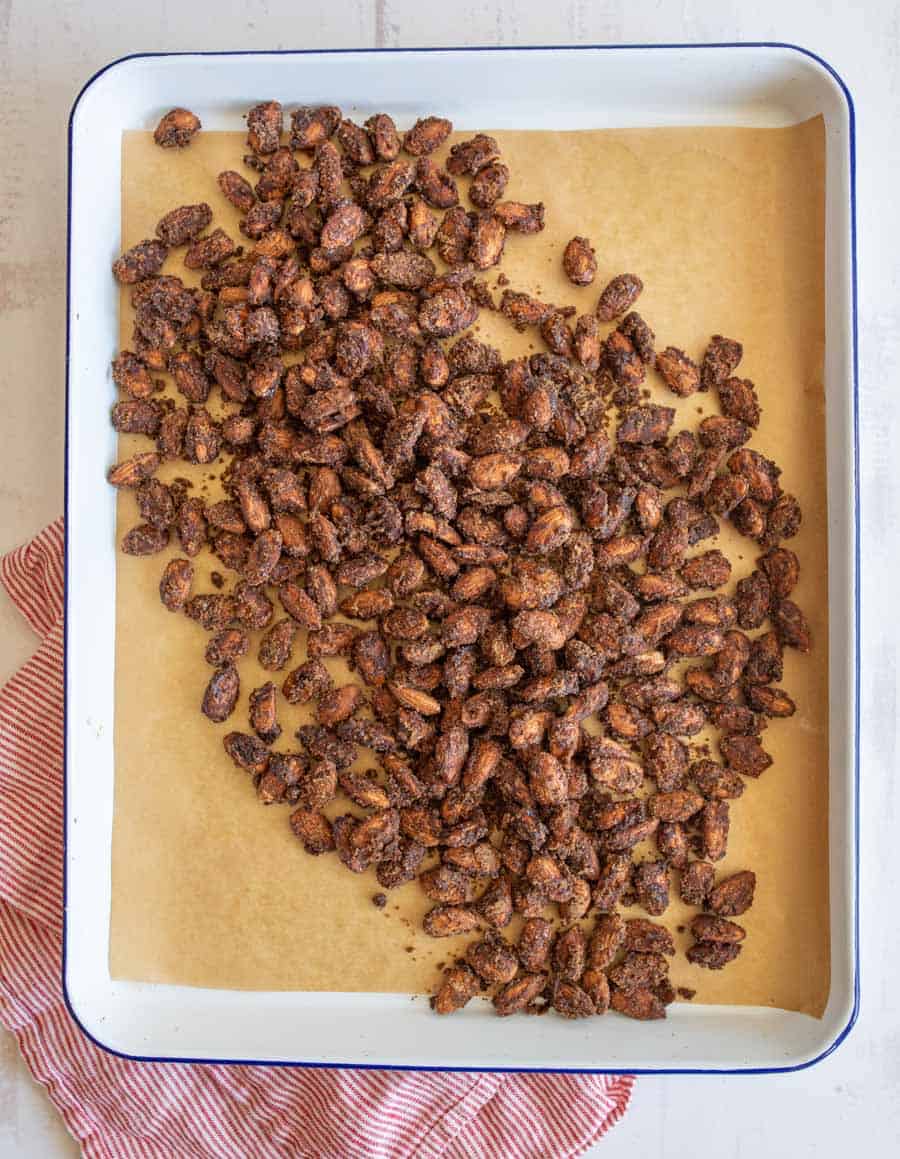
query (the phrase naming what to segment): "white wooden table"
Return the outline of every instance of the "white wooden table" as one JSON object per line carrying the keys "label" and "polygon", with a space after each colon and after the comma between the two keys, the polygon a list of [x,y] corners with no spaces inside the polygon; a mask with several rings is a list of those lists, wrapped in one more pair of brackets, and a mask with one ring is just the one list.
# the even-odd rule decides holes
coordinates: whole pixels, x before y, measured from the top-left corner
{"label": "white wooden table", "polygon": [[[441,4],[410,0],[244,0],[239,4],[193,0],[122,0],[115,6],[93,0],[0,0],[0,339],[3,407],[0,428],[0,552],[13,548],[62,510],[66,122],[70,104],[84,80],[104,63],[123,54],[145,50],[768,40],[794,42],[815,50],[838,68],[854,95],[858,115],[863,534],[863,703],[862,1012],[855,1031],[835,1055],[812,1070],[785,1077],[641,1078],[626,1118],[591,1154],[607,1159],[692,1156],[832,1159],[862,1150],[879,1157],[900,1152],[900,1006],[895,985],[900,951],[897,762],[897,599],[900,414],[900,262],[897,200],[900,148],[900,8],[891,0],[836,4],[828,0],[760,0],[739,5],[735,0],[556,0],[457,0]],[[78,1153],[41,1089],[32,1084],[11,1037],[0,1031],[0,1157],[54,1158]],[[27,657],[35,642],[5,600],[0,600],[0,680]]]}

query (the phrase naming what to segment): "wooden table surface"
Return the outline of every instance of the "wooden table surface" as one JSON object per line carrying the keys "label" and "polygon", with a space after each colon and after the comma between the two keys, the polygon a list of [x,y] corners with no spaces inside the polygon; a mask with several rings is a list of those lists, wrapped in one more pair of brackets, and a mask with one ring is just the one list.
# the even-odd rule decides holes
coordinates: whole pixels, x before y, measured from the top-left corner
{"label": "wooden table surface", "polygon": [[[591,1154],[628,1157],[713,1155],[718,1159],[837,1157],[863,1150],[883,1156],[900,1150],[900,1012],[895,983],[900,952],[896,900],[900,886],[900,860],[894,852],[900,820],[897,786],[897,634],[896,593],[898,489],[894,435],[900,440],[900,316],[897,189],[900,147],[900,7],[890,0],[835,5],[828,0],[755,0],[672,0],[558,0],[463,0],[439,5],[412,0],[328,0],[245,0],[240,4],[121,0],[116,7],[94,0],[0,0],[0,154],[6,159],[0,184],[0,338],[3,408],[0,426],[0,552],[19,544],[61,512],[63,489],[63,424],[66,124],[70,105],[83,82],[102,64],[127,53],[150,50],[770,40],[798,43],[821,54],[839,70],[854,94],[858,116],[863,544],[863,703],[862,1012],[855,1031],[835,1055],[811,1070],[785,1077],[642,1077],[627,1116]],[[0,1158],[73,1156],[78,1152],[42,1090],[32,1083],[10,1035],[0,1030]],[[0,679],[4,679],[30,654],[35,640],[6,600],[0,597]]]}

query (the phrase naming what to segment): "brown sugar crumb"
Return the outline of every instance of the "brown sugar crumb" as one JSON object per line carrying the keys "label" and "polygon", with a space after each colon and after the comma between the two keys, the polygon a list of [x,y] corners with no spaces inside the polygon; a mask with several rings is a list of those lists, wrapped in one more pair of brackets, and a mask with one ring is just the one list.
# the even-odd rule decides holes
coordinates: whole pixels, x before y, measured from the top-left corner
{"label": "brown sugar crumb", "polygon": [[696,990],[688,987],[678,987],[677,992],[678,996],[687,1001],[692,1000],[696,994]]}
{"label": "brown sugar crumb", "polygon": [[378,893],[372,896],[372,902],[377,908],[382,909],[387,905],[387,895],[383,893]]}

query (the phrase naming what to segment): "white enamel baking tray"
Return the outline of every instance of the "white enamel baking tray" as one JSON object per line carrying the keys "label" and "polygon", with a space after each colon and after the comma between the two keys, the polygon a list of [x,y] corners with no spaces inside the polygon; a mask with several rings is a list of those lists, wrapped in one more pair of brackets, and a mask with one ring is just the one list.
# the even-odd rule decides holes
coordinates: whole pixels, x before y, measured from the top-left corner
{"label": "white enamel baking tray", "polygon": [[[75,103],[70,124],[67,499],[66,799],[66,889],[64,985],[71,1012],[88,1035],[109,1051],[147,1059],[263,1062],[302,1065],[555,1070],[726,1072],[787,1070],[809,1065],[832,1051],[853,1026],[858,1006],[857,870],[858,568],[853,106],[848,90],[832,67],[801,48],[775,44],[163,55],[138,55],[112,63],[89,81]],[[399,995],[235,992],[111,981],[108,970],[113,764],[115,547],[114,496],[98,474],[116,455],[107,413],[113,396],[108,367],[117,342],[117,294],[108,266],[119,251],[120,145],[122,130],[153,127],[161,113],[176,104],[195,109],[207,129],[237,129],[247,106],[271,97],[290,105],[336,103],[358,119],[385,108],[403,123],[438,109],[460,128],[580,128],[714,124],[782,127],[822,113],[827,127],[827,338],[825,371],[828,471],[830,626],[830,815],[831,993],[824,1019],[760,1008],[675,1005],[665,1023],[641,1024],[614,1018],[572,1023],[557,1018],[496,1020],[480,1008],[435,1020],[424,1001]]]}

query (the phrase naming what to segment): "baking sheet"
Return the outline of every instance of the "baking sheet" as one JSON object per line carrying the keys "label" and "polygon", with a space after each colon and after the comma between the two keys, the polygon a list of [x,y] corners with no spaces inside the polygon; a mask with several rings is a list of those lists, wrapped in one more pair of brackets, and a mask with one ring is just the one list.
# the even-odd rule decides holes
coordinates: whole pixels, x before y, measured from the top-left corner
{"label": "baking sheet", "polygon": [[[827,826],[827,608],[823,358],[824,340],[824,126],[818,118],[790,129],[688,129],[496,133],[512,173],[508,196],[546,202],[547,229],[533,238],[509,237],[502,269],[512,286],[587,312],[608,278],[627,269],[639,274],[647,286],[637,306],[656,331],[658,348],[674,343],[698,358],[714,331],[742,339],[746,353],[738,373],[756,381],[764,415],[753,446],[776,459],[804,511],[803,529],[793,544],[803,563],[796,599],[808,614],[815,642],[810,658],[787,652],[784,684],[799,704],[796,718],[771,723],[763,741],[776,763],[733,804],[729,852],[719,874],[751,866],[760,878],[743,955],[717,974],[691,967],[679,953],[671,969],[673,983],[697,990],[695,1002],[766,1005],[821,1015],[829,985]],[[220,744],[227,729],[245,727],[246,692],[268,678],[249,656],[241,664],[243,701],[227,726],[212,726],[197,711],[209,670],[202,657],[207,635],[195,624],[163,610],[156,591],[164,557],[134,559],[118,555],[115,759],[116,767],[110,959],[113,978],[228,988],[420,992],[433,986],[437,964],[453,957],[456,943],[429,939],[417,928],[428,903],[414,882],[391,894],[384,912],[370,903],[379,888],[372,873],[352,875],[333,857],[309,858],[289,831],[286,808],[258,806],[246,775],[232,767]],[[123,247],[151,235],[157,218],[176,205],[207,199],[218,223],[236,238],[238,213],[221,198],[214,176],[224,168],[242,169],[243,134],[201,133],[186,151],[160,151],[146,133],[128,133],[123,140]],[[565,242],[577,232],[593,239],[600,267],[595,287],[576,289],[563,277],[558,260]],[[543,346],[537,334],[518,335],[503,319],[481,312],[480,336],[499,345],[507,357]],[[754,567],[755,546],[724,527],[718,544],[735,563],[732,585]],[[717,406],[708,394],[679,402],[653,382],[653,395],[678,408],[680,425],[693,425]],[[178,462],[160,473],[194,477],[199,495],[218,496],[212,473]],[[309,712],[281,703],[282,749]],[[132,495],[119,502],[119,535],[139,520]],[[671,928],[683,923],[693,912],[674,900],[664,919]],[[203,556],[194,590],[212,590],[206,576],[217,561]],[[132,322],[126,292],[122,296],[122,343],[127,346]],[[166,268],[191,281],[177,252]],[[145,441],[124,437],[123,456]]]}

